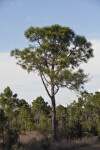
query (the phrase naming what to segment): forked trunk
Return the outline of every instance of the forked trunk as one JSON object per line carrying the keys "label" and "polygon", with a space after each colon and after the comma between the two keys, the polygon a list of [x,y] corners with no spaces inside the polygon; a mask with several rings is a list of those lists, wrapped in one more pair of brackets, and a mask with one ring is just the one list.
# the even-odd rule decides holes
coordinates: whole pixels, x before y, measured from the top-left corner
{"label": "forked trunk", "polygon": [[[52,78],[51,80],[51,84],[52,82],[51,87],[51,95],[49,92],[47,86],[44,81],[44,77],[42,73],[41,72],[40,70],[40,75],[44,86],[47,92],[47,93],[51,100],[52,106],[52,132],[53,140],[57,139],[56,138],[56,112],[55,108],[56,106],[55,101],[55,97],[54,86],[54,82]],[[54,66],[52,68],[54,71]]]}

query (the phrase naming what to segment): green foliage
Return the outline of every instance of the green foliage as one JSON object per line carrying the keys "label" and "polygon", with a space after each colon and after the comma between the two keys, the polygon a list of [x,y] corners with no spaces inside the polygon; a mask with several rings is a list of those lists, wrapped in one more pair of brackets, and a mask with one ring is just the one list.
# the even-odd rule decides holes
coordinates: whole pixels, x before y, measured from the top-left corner
{"label": "green foliage", "polygon": [[62,106],[63,105],[58,105],[56,108],[56,112],[57,126],[57,139],[61,139],[62,137],[66,137],[66,127],[67,115],[67,111],[66,107]]}
{"label": "green foliage", "polygon": [[32,103],[32,110],[33,114],[38,114],[38,113],[42,115],[42,114],[45,115],[49,115],[50,113],[50,109],[51,109],[49,105],[48,107],[48,103],[44,101],[44,99],[40,96],[41,97],[37,97],[36,100],[35,99]]}
{"label": "green foliage", "polygon": [[[7,148],[9,150],[16,143],[18,139],[19,133],[24,132],[36,130],[46,136],[51,134],[51,107],[44,100],[41,96],[36,98],[37,99],[32,102],[32,106],[29,106],[27,102],[24,100],[19,100],[17,97],[17,93],[16,95],[12,92],[10,88],[7,87],[0,95],[0,136],[3,142],[3,147]],[[57,139],[61,139],[66,138],[70,139],[79,138],[83,136],[96,136],[100,137],[100,94],[99,92],[91,93],[84,92],[78,100],[79,101],[74,100],[71,104],[66,107],[60,105],[56,107],[56,114],[57,122],[56,120],[57,134]],[[44,138],[41,142],[41,146],[45,149],[50,147],[48,138]],[[37,143],[36,143],[35,139],[34,139],[30,141],[29,145],[30,149],[34,148],[35,147]]]}
{"label": "green foliage", "polygon": [[21,51],[18,49],[16,49],[11,52],[11,56],[15,56],[18,60],[18,64],[22,66],[22,68],[27,70],[28,72],[37,70],[42,79],[45,83],[45,86],[54,85],[55,90],[56,92],[56,87],[66,87],[72,90],[78,90],[83,87],[84,84],[87,80],[87,75],[84,74],[83,70],[80,69],[75,72],[74,69],[79,66],[80,66],[81,63],[86,62],[92,57],[93,57],[93,50],[91,47],[91,43],[87,42],[86,38],[75,34],[73,30],[67,27],[62,27],[59,25],[51,25],[53,26],[40,28],[36,27],[36,28],[32,27],[28,29],[25,33],[26,38],[28,39],[30,43],[31,43],[29,47],[24,49],[25,50]]}
{"label": "green foliage", "polygon": [[44,101],[44,99],[40,96],[41,97],[37,97],[37,99],[32,102],[32,108],[31,108],[33,116],[34,116],[36,127],[37,125],[37,128],[42,130],[43,131],[47,131],[48,129],[48,127],[50,127],[49,121],[51,117],[50,115],[51,109],[51,108],[48,104],[48,103]]}
{"label": "green foliage", "polygon": [[0,110],[0,131],[1,131],[7,119],[7,117],[5,117],[5,114],[3,109],[1,107]]}
{"label": "green foliage", "polygon": [[9,128],[8,127],[5,138],[6,148],[9,150],[11,149],[12,145],[16,144],[18,139],[18,132],[15,130],[13,130]]}
{"label": "green foliage", "polygon": [[[24,104],[21,108],[20,106],[18,118],[20,126],[21,126],[22,130],[26,130],[27,128],[30,129],[30,126],[29,121],[31,124],[32,119],[31,121],[31,110],[29,106]],[[29,126],[28,127],[28,125],[29,125]]]}
{"label": "green foliage", "polygon": [[71,139],[75,138],[79,138],[82,137],[83,133],[82,129],[82,125],[80,121],[74,121],[70,122],[68,125],[67,123],[66,137]]}
{"label": "green foliage", "polygon": [[9,87],[8,87],[6,88],[5,88],[4,92],[0,94],[0,104],[2,109],[3,107],[6,117],[7,115],[8,121],[9,122],[14,119],[14,118],[16,114],[17,109],[16,111],[17,105],[17,94],[13,94],[13,93]]}
{"label": "green foliage", "polygon": [[18,106],[19,108],[23,106],[24,104],[26,107],[29,106],[27,102],[23,99],[22,99],[18,101]]}

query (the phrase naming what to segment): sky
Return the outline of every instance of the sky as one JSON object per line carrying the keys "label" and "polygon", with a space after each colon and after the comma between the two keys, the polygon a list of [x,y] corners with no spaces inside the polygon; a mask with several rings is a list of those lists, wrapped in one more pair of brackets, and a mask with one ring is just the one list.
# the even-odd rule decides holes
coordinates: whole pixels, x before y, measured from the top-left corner
{"label": "sky", "polygon": [[[100,90],[100,52],[100,0],[43,0],[0,0],[0,92],[2,92],[8,85],[13,92],[18,94],[18,97],[24,99],[31,104],[31,102],[39,96],[41,96],[50,103],[50,100],[44,88],[40,79],[37,74],[33,73],[28,74],[28,73],[17,65],[16,64],[16,60],[10,56],[10,51],[16,48],[23,49],[28,46],[28,42],[25,38],[24,34],[27,29],[32,26],[37,27],[49,26],[55,24],[60,24],[58,25],[69,27],[75,31],[75,33],[86,37],[88,41],[92,43],[94,51],[94,57],[86,64],[82,64],[82,68],[84,69],[85,73],[90,74],[90,81],[84,86],[88,92],[94,92]],[[73,92],[66,89],[61,89],[56,97],[56,104],[59,105],[59,104],[66,105],[73,101],[73,100],[77,98],[77,94]]]}

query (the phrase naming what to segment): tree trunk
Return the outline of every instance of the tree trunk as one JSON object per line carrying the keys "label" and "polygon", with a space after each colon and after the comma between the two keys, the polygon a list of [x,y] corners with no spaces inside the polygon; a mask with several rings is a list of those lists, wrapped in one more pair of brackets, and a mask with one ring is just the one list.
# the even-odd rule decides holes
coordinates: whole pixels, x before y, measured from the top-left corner
{"label": "tree trunk", "polygon": [[55,106],[56,108],[55,102],[55,98],[53,98],[55,97],[51,98],[52,104],[52,132],[53,140],[57,139],[56,138],[56,111]]}
{"label": "tree trunk", "polygon": [[2,126],[2,133],[3,145],[3,147],[5,143],[4,134],[4,128]]}
{"label": "tree trunk", "polygon": [[51,90],[51,95],[52,109],[52,132],[53,140],[57,139],[56,138],[56,111],[55,106],[56,108],[55,100],[54,89],[54,85],[52,83]]}
{"label": "tree trunk", "polygon": [[[43,75],[40,69],[40,73],[41,79],[45,88],[47,93],[51,100],[52,106],[52,136],[54,141],[56,138],[56,111],[55,107],[56,107],[55,101],[55,97],[54,86],[54,80],[55,79],[51,78],[51,95],[49,92],[46,84],[44,80],[45,80]],[[54,70],[54,64],[52,67],[52,70]]]}
{"label": "tree trunk", "polygon": [[22,118],[21,120],[21,130],[22,128]]}

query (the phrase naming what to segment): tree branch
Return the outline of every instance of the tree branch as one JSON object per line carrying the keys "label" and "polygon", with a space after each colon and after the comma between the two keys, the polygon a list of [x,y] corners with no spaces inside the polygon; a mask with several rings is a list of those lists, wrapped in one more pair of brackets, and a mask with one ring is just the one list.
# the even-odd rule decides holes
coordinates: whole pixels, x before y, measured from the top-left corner
{"label": "tree branch", "polygon": [[40,75],[41,79],[46,91],[47,91],[47,93],[51,99],[51,96],[49,92],[45,83],[43,79],[42,73],[40,71]]}
{"label": "tree branch", "polygon": [[55,90],[54,95],[56,95],[59,90],[59,86],[55,85],[57,86],[56,92]]}
{"label": "tree branch", "polygon": [[43,76],[46,82],[49,84],[49,82],[46,78],[44,74],[42,73]]}

